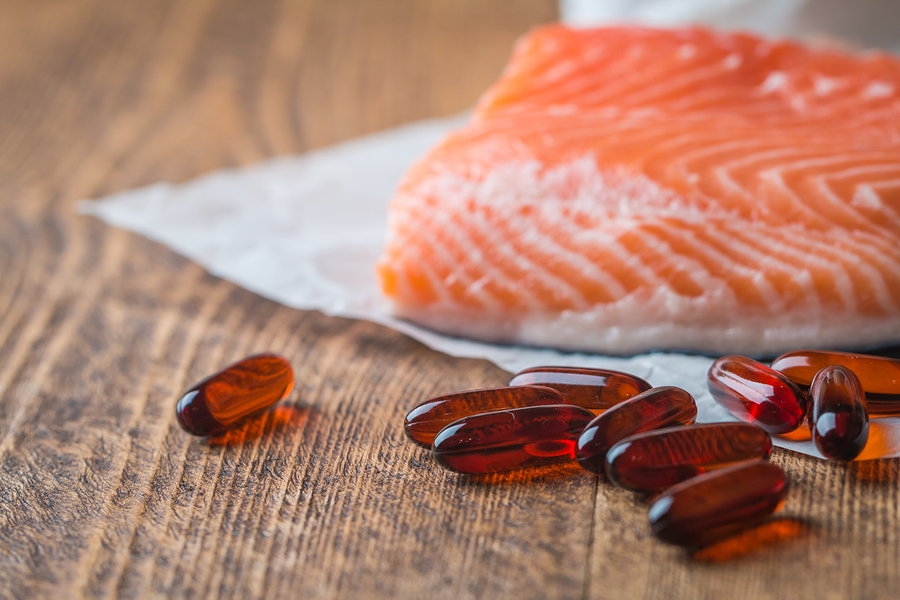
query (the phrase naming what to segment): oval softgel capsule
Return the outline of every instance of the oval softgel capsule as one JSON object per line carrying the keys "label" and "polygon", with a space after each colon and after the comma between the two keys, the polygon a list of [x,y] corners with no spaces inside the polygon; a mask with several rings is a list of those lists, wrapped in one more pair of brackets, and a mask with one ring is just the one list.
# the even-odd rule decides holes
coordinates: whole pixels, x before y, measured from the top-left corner
{"label": "oval softgel capsule", "polygon": [[246,419],[261,413],[290,393],[294,384],[294,377],[291,365],[284,357],[266,353],[251,356],[233,364],[197,384],[183,394],[176,404],[176,417],[181,427],[190,434],[201,436],[214,435],[235,427]]}
{"label": "oval softgel capsule", "polygon": [[715,400],[737,418],[762,428],[773,435],[792,432],[802,424],[807,412],[807,398],[800,388],[784,375],[757,361],[741,356],[725,356],[715,361],[708,372],[708,389]]}

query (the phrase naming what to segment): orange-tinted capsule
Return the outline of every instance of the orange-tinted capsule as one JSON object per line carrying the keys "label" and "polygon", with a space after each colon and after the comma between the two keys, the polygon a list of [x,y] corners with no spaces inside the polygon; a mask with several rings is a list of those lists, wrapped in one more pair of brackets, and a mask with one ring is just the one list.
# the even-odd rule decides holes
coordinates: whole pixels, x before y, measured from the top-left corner
{"label": "orange-tinted capsule", "polygon": [[715,361],[708,372],[708,388],[715,400],[737,418],[760,427],[773,434],[787,433],[796,430],[806,417],[807,401],[805,394],[785,375],[749,358],[738,356],[725,356]]}
{"label": "orange-tinted capsule", "polygon": [[868,439],[869,423],[864,393],[859,380],[852,370],[840,365],[831,365],[820,371],[812,381],[810,392],[811,408],[809,421],[813,439],[817,448],[827,458],[835,460],[852,460],[861,453]]}
{"label": "orange-tinted capsule", "polygon": [[596,412],[607,409],[652,388],[649,383],[638,377],[625,373],[602,369],[562,367],[536,367],[521,371],[510,380],[510,386],[529,385],[538,385],[556,389],[566,396],[568,403]]}
{"label": "orange-tinted capsule", "polygon": [[760,428],[745,423],[715,423],[688,425],[643,433],[622,440],[609,450],[606,461],[606,472],[610,481],[622,487],[638,491],[655,492],[709,471],[742,462],[768,459],[772,451],[772,443],[768,434]]}
{"label": "orange-tinted capsule", "polygon": [[677,484],[664,492],[656,499],[649,511],[649,518],[653,534],[664,542],[681,546],[695,547],[704,546],[759,524],[781,507],[787,494],[789,486],[786,475],[780,467],[768,462],[760,461],[737,465],[710,472]]}
{"label": "orange-tinted capsule", "polygon": [[593,419],[577,440],[576,457],[583,468],[596,472],[602,472],[607,452],[614,445],[625,438],[639,433],[661,428],[693,423],[697,414],[697,406],[692,396],[686,391],[676,387],[657,387],[642,393],[610,409]]}
{"label": "orange-tinted capsule", "polygon": [[184,430],[194,435],[207,436],[222,432],[235,426],[245,419],[259,414],[289,394],[293,387],[294,377],[290,363],[283,357],[272,354],[258,354],[244,359],[203,380],[185,393],[178,401],[176,407],[177,420]]}
{"label": "orange-tinted capsule", "polygon": [[594,415],[582,408],[570,405],[550,405],[518,408],[469,416],[453,423],[440,431],[434,440],[432,451],[437,462],[450,469],[464,473],[475,474],[499,472],[569,460],[574,457],[575,440]]}
{"label": "orange-tinted capsule", "polygon": [[423,445],[430,445],[439,431],[448,425],[464,417],[506,409],[540,405],[559,404],[568,404],[567,399],[557,390],[539,386],[516,386],[476,390],[440,396],[421,403],[410,411],[404,421],[405,434],[412,440]]}
{"label": "orange-tinted capsule", "polygon": [[839,365],[849,368],[858,378],[865,393],[868,413],[874,415],[900,415],[900,360],[854,353],[830,351],[800,350],[783,354],[772,363],[772,368],[784,374],[798,385],[801,389],[808,390],[815,375],[821,370],[830,365]]}

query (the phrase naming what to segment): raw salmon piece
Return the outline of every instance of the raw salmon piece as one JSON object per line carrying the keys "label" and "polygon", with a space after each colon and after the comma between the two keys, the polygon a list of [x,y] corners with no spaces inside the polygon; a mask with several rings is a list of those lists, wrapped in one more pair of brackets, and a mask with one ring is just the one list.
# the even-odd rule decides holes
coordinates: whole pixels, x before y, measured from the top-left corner
{"label": "raw salmon piece", "polygon": [[533,32],[520,41],[502,77],[481,99],[469,124],[446,139],[406,173],[390,205],[387,244],[376,271],[397,315],[439,331],[481,339],[621,354],[660,348],[767,356],[799,347],[862,348],[900,341],[900,60],[882,53],[854,54],[701,29],[665,30],[634,28],[578,30],[553,25]]}

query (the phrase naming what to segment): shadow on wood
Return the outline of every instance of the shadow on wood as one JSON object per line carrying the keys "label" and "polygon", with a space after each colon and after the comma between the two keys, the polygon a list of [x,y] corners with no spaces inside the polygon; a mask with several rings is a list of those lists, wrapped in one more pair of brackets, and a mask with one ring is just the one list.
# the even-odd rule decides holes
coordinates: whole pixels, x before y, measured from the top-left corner
{"label": "shadow on wood", "polygon": [[308,419],[311,411],[310,407],[299,407],[292,405],[280,405],[255,418],[249,420],[236,429],[214,436],[209,437],[205,443],[211,447],[231,447],[253,442],[265,435],[272,436],[279,436],[288,431],[302,426]]}
{"label": "shadow on wood", "polygon": [[[538,482],[566,479],[588,473],[583,469],[575,461],[563,463],[534,467],[505,472],[479,475],[460,474],[460,482],[473,485],[484,486],[531,484]],[[596,475],[590,472],[591,477]]]}
{"label": "shadow on wood", "polygon": [[775,547],[784,545],[790,542],[798,540],[808,535],[811,525],[804,520],[791,517],[784,517],[771,520],[759,526],[693,552],[690,557],[693,561],[708,563],[720,563],[732,561],[770,550]]}

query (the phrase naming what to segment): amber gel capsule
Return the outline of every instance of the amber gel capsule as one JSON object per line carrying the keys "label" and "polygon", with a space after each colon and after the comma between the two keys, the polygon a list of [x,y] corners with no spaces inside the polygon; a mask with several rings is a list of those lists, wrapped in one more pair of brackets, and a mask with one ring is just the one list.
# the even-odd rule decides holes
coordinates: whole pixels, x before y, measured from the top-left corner
{"label": "amber gel capsule", "polygon": [[865,393],[868,413],[874,415],[893,415],[900,414],[900,360],[854,353],[830,351],[799,350],[779,356],[772,364],[772,368],[781,372],[793,381],[802,389],[807,390],[816,374],[829,365],[840,365],[848,368],[857,376]]}
{"label": "amber gel capsule", "polygon": [[642,393],[610,409],[593,419],[578,439],[576,450],[576,458],[584,469],[602,473],[607,452],[613,445],[627,437],[643,432],[666,427],[691,424],[696,420],[697,408],[693,397],[686,391],[676,387],[657,387]]}
{"label": "amber gel capsule", "polygon": [[649,516],[652,533],[662,541],[675,545],[693,547],[704,546],[759,524],[781,507],[787,494],[789,485],[784,471],[776,465],[760,461],[742,464],[710,472],[677,484],[661,494],[650,507]]}
{"label": "amber gel capsule", "polygon": [[835,460],[851,460],[857,457],[865,446],[868,438],[869,424],[865,397],[859,380],[852,370],[839,365],[831,365],[820,371],[813,380],[810,391],[810,397],[812,405],[809,419],[812,436],[816,446],[824,457]]}
{"label": "amber gel capsule", "polygon": [[649,390],[652,386],[641,378],[625,373],[602,369],[562,367],[535,367],[519,372],[510,381],[510,386],[529,385],[538,385],[556,389],[566,396],[568,403],[596,412],[603,411],[643,392]]}
{"label": "amber gel capsule", "polygon": [[259,354],[244,359],[205,379],[193,387],[182,396],[176,406],[177,419],[182,428],[193,435],[206,436],[222,432],[235,426],[245,419],[258,414],[289,394],[293,387],[294,380],[291,365],[285,358],[272,354]]}
{"label": "amber gel capsule", "polygon": [[805,394],[785,375],[749,358],[738,356],[725,356],[715,361],[708,372],[708,388],[715,400],[737,418],[760,427],[773,434],[787,433],[797,429],[806,416],[807,402]]}
{"label": "amber gel capsule", "polygon": [[451,423],[467,416],[506,409],[538,405],[559,404],[568,404],[567,399],[559,392],[553,389],[539,386],[506,387],[476,390],[445,395],[428,400],[419,404],[406,416],[404,424],[406,435],[412,440],[423,445],[430,445],[439,431]]}
{"label": "amber gel capsule", "polygon": [[614,445],[607,454],[606,471],[609,480],[619,486],[636,491],[657,492],[682,481],[712,470],[743,462],[768,459],[772,451],[771,439],[765,431],[752,425],[741,423],[714,423],[689,425],[648,432],[629,437]]}
{"label": "amber gel capsule", "polygon": [[462,473],[477,474],[499,472],[569,460],[574,457],[575,440],[594,415],[587,410],[571,405],[550,405],[518,408],[469,416],[453,423],[441,430],[435,438],[432,449],[434,458],[443,466]]}

